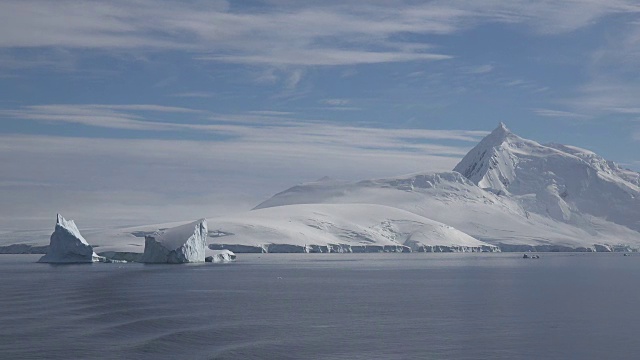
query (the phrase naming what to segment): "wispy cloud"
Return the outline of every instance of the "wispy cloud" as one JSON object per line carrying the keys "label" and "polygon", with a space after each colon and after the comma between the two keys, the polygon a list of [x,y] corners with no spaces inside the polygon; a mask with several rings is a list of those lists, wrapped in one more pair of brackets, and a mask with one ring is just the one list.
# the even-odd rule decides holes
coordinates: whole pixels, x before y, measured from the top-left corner
{"label": "wispy cloud", "polygon": [[249,114],[257,115],[270,116],[285,116],[292,115],[295,113],[288,111],[284,111],[264,110],[254,110],[252,111],[248,111]]}
{"label": "wispy cloud", "polygon": [[49,225],[52,214],[62,211],[72,215],[84,225],[105,226],[146,223],[195,218],[248,209],[275,193],[295,184],[328,175],[334,178],[355,180],[365,178],[391,176],[410,172],[451,170],[467,148],[442,145],[429,141],[442,139],[475,140],[485,132],[467,131],[416,130],[361,128],[312,124],[261,127],[219,124],[211,127],[236,135],[225,140],[213,141],[84,138],[20,135],[0,135],[0,154],[2,158],[4,187],[0,185],[0,226],[5,229],[33,228],[42,225]]}
{"label": "wispy cloud", "polygon": [[431,51],[429,44],[399,40],[403,34],[449,34],[487,22],[522,24],[541,34],[571,31],[586,26],[609,14],[640,12],[640,5],[631,0],[541,1],[478,2],[466,0],[436,1],[420,4],[409,2],[329,2],[312,5],[294,2],[274,2],[256,7],[231,6],[225,1],[200,2],[163,1],[161,6],[151,0],[99,2],[87,2],[76,0],[45,1],[37,0],[6,0],[0,3],[0,47],[9,48],[37,47],[79,49],[110,49],[130,52],[176,50],[200,53],[199,59],[237,63],[298,66],[341,65],[392,62],[445,60],[451,55]]}
{"label": "wispy cloud", "polygon": [[[404,149],[409,151],[436,150],[442,153],[461,155],[460,149],[419,143],[426,140],[450,140],[474,142],[487,133],[480,131],[438,130],[422,129],[386,129],[371,127],[360,127],[330,124],[321,119],[308,119],[296,117],[292,112],[268,110],[257,110],[231,114],[213,114],[195,109],[147,104],[95,104],[85,105],[51,104],[49,105],[33,105],[11,110],[0,110],[0,117],[25,121],[42,121],[54,123],[71,123],[94,127],[120,129],[154,131],[170,131],[180,130],[194,132],[207,132],[223,134],[257,143],[271,143],[283,141],[287,144],[297,143],[302,144],[317,144],[325,146],[341,144],[347,152],[349,147],[358,146],[362,148],[383,149]],[[180,114],[179,120],[173,119],[154,120],[154,113]]]}
{"label": "wispy cloud", "polygon": [[307,49],[282,52],[265,53],[253,55],[223,55],[201,56],[196,59],[238,63],[270,65],[326,66],[333,65],[344,65],[367,64],[393,62],[444,60],[452,58],[450,55],[423,53],[380,52],[357,50],[346,50],[325,48],[323,49]]}
{"label": "wispy cloud", "polygon": [[196,114],[201,112],[199,110],[177,107],[143,104],[112,105],[94,104],[81,105],[57,104],[49,105],[34,105],[12,110],[0,110],[0,117],[27,120],[31,120],[55,123],[72,123],[96,127],[135,130],[151,130],[164,131],[178,128],[182,125],[178,123],[166,123],[149,120],[139,113],[163,113]]}
{"label": "wispy cloud", "polygon": [[203,111],[188,108],[168,106],[161,105],[147,104],[135,104],[115,105],[93,104],[95,105],[88,104],[90,105],[80,105],[83,107],[90,109],[116,110],[137,111],[163,112],[166,113],[199,113]]}
{"label": "wispy cloud", "polygon": [[320,101],[320,103],[332,106],[345,106],[350,104],[350,100],[349,99],[331,98],[329,99],[324,99]]}
{"label": "wispy cloud", "polygon": [[174,97],[185,98],[211,98],[216,96],[216,93],[212,92],[183,92],[181,93],[177,93],[170,95]]}
{"label": "wispy cloud", "polygon": [[579,111],[591,114],[594,116],[606,114],[631,115],[635,115],[640,114],[640,85],[632,81],[622,78],[614,76],[598,76],[589,83],[579,87],[574,96],[563,100],[566,105],[570,106]]}
{"label": "wispy cloud", "polygon": [[491,72],[494,70],[494,66],[490,64],[483,64],[485,65],[472,66],[464,68],[464,72],[468,73],[469,74],[483,74]]}
{"label": "wispy cloud", "polygon": [[638,68],[640,61],[640,23],[622,21],[616,24],[619,36],[606,36],[604,43],[599,43],[585,60],[584,64],[587,77],[584,83],[576,87],[573,92],[567,95],[561,102],[579,112],[597,116],[613,115],[617,117],[635,121],[640,113],[640,85],[637,80]]}
{"label": "wispy cloud", "polygon": [[54,3],[45,1],[5,1],[0,4],[0,47],[16,48],[33,47],[54,47],[78,49],[113,49],[122,51],[161,50],[176,50],[205,53],[199,59],[238,63],[278,65],[345,65],[349,64],[448,59],[447,55],[426,52],[427,46],[423,44],[414,45],[388,40],[392,35],[403,33],[445,33],[451,31],[447,17],[454,15],[452,10],[423,11],[419,18],[407,12],[395,12],[400,18],[391,17],[393,8],[385,7],[357,6],[355,10],[341,6],[270,6],[259,12],[249,9],[240,13],[225,6],[206,6],[201,2],[189,3],[174,1],[164,1],[161,7],[151,0],[98,2],[85,6],[79,1],[63,0]]}
{"label": "wispy cloud", "polygon": [[296,69],[290,73],[286,81],[286,86],[288,89],[292,89],[296,88],[298,84],[299,84],[303,77],[304,72],[300,69]]}
{"label": "wispy cloud", "polygon": [[561,118],[565,118],[584,119],[589,117],[585,115],[573,112],[560,110],[548,109],[533,109],[534,113],[540,116],[546,117]]}

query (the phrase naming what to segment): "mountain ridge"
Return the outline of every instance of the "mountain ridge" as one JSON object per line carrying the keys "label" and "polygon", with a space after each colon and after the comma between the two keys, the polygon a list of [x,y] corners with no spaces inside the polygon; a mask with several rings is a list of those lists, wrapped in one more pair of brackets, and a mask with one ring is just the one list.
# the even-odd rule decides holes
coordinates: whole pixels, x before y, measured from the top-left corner
{"label": "mountain ridge", "polygon": [[453,172],[435,173],[424,172],[383,179],[364,180],[359,182],[328,185],[317,183],[297,186],[279,193],[259,204],[256,209],[294,204],[333,203],[371,203],[397,207],[455,227],[478,239],[503,247],[519,248],[523,246],[564,249],[628,248],[640,246],[640,189],[636,183],[640,174],[624,169],[590,151],[569,145],[553,144],[543,145],[513,133],[501,122],[494,130],[477,144],[456,166]]}

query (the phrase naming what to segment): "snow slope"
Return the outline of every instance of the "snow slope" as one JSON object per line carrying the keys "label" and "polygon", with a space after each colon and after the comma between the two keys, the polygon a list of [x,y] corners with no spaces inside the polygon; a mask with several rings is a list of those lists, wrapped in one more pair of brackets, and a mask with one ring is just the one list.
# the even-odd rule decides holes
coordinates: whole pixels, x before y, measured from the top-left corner
{"label": "snow slope", "polygon": [[461,252],[498,251],[495,247],[477,240],[449,226],[400,209],[381,205],[363,204],[314,204],[312,205],[291,205],[251,211],[231,217],[210,219],[211,228],[210,235],[214,238],[209,248],[218,249],[225,248],[237,252],[379,252],[383,251],[398,252],[418,251],[435,252]]}

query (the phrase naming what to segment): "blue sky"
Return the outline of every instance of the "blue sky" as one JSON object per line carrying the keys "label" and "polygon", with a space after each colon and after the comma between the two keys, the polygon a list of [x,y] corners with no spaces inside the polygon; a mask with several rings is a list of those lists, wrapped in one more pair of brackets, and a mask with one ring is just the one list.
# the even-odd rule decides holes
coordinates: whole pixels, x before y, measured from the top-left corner
{"label": "blue sky", "polygon": [[409,172],[449,170],[485,134],[502,121],[521,136],[543,142],[558,142],[588,148],[631,169],[640,170],[640,3],[621,0],[545,1],[288,1],[52,1],[0,1],[0,151],[3,170],[0,176],[0,228],[9,229],[49,226],[57,210],[87,226],[119,225],[213,216],[248,209],[270,195],[292,185],[326,176],[345,179],[391,176]]}

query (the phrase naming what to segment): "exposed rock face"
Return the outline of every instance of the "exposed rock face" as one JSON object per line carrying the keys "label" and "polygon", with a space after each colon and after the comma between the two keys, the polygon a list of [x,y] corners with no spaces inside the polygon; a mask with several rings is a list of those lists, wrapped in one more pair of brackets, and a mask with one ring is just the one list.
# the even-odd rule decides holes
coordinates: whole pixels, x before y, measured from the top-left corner
{"label": "exposed rock face", "polygon": [[149,263],[173,263],[171,264],[198,262],[205,262],[205,251],[207,247],[207,224],[205,218],[195,222],[169,229],[145,236],[145,246],[144,253],[140,259],[140,262]]}
{"label": "exposed rock face", "polygon": [[73,220],[66,220],[58,213],[55,229],[50,238],[50,244],[47,252],[44,256],[40,258],[38,262],[45,263],[90,263],[101,260],[94,252],[92,246],[87,243],[77,228]]}

